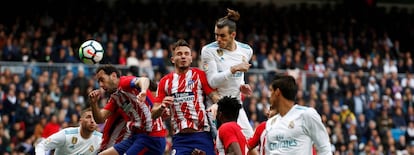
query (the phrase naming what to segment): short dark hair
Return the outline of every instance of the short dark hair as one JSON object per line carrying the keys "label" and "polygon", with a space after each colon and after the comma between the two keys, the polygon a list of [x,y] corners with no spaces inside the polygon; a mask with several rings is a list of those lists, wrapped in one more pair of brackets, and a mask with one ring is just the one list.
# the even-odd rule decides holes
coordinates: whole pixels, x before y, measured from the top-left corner
{"label": "short dark hair", "polygon": [[113,73],[114,72],[116,73],[117,77],[120,77],[121,75],[120,71],[114,66],[109,64],[105,64],[100,66],[96,69],[96,73],[100,72],[102,69],[105,73],[105,74],[109,75]]}
{"label": "short dark hair", "polygon": [[149,90],[152,91],[157,91],[157,87],[158,87],[157,83],[152,80],[150,80]]}
{"label": "short dark hair", "polygon": [[240,17],[240,14],[236,11],[231,9],[227,9],[228,12],[227,15],[217,20],[216,24],[214,25],[218,28],[222,28],[226,26],[228,26],[229,30],[229,33],[235,32],[237,28],[236,21],[238,21]]}
{"label": "short dark hair", "polygon": [[190,47],[190,45],[183,39],[179,39],[179,40],[175,42],[172,46],[171,50],[174,51],[177,47],[184,46]]}
{"label": "short dark hair", "polygon": [[237,120],[239,114],[239,110],[240,110],[242,106],[237,98],[229,96],[225,96],[219,100],[217,104],[218,104],[218,108],[217,111],[221,113],[224,117],[230,120]]}
{"label": "short dark hair", "polygon": [[92,108],[91,107],[88,107],[84,108],[81,112],[80,117],[83,117],[86,112],[91,111],[92,111]]}
{"label": "short dark hair", "polygon": [[278,87],[281,92],[283,97],[284,97],[289,100],[294,101],[295,101],[296,95],[297,95],[298,87],[294,77],[293,77],[289,75],[281,74],[277,74],[273,79],[272,83],[271,84],[272,89],[275,90],[276,90]]}

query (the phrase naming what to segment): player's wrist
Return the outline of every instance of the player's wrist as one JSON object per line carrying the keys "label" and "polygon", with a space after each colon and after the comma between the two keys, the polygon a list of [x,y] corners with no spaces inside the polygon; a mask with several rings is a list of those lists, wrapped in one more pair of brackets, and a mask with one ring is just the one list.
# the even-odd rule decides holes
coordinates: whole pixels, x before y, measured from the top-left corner
{"label": "player's wrist", "polygon": [[165,109],[166,107],[166,106],[163,102],[160,106],[160,109]]}
{"label": "player's wrist", "polygon": [[236,66],[231,66],[230,69],[231,73],[234,74],[237,70]]}

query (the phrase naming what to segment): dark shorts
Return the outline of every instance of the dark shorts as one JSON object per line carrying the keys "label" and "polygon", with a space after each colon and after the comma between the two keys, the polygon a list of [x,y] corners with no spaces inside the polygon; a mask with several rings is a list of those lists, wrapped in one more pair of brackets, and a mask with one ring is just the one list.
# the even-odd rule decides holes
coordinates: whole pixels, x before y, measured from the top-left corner
{"label": "dark shorts", "polygon": [[173,136],[172,146],[172,150],[171,154],[174,155],[190,155],[193,150],[197,148],[198,149],[206,152],[206,155],[215,155],[215,149],[212,136],[210,132],[198,132],[196,133],[180,133]]}
{"label": "dark shorts", "polygon": [[144,154],[145,155],[163,155],[165,150],[166,142],[166,141],[165,137],[155,137],[149,136],[146,134],[135,134],[129,138],[124,140],[119,143],[114,145],[115,150],[121,155],[125,153],[125,154],[130,155]]}

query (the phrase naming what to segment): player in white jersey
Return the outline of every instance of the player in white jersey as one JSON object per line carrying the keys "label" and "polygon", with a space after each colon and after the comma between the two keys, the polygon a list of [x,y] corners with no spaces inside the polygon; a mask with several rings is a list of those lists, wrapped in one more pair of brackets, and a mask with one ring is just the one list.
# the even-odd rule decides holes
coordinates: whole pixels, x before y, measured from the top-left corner
{"label": "player in white jersey", "polygon": [[88,109],[83,110],[81,115],[80,122],[80,127],[71,127],[63,129],[56,133],[44,139],[38,144],[36,145],[35,149],[36,155],[45,155],[49,151],[55,149],[54,154],[59,155],[67,155],[71,154],[75,155],[96,155],[98,150],[99,150],[100,144],[102,140],[102,133],[97,131],[97,125],[93,118],[91,108],[86,108]]}
{"label": "player in white jersey", "polygon": [[270,86],[270,103],[272,108],[277,109],[279,113],[267,121],[266,128],[266,133],[265,154],[282,154],[307,155],[311,154],[313,145],[315,146],[318,155],[332,155],[330,140],[326,128],[322,122],[320,116],[314,108],[297,105],[295,105],[295,98],[297,93],[298,87],[294,78],[289,75],[276,75]]}
{"label": "player in white jersey", "polygon": [[[248,45],[235,40],[236,32],[236,22],[239,18],[240,14],[234,10],[228,9],[228,15],[218,20],[215,25],[215,35],[216,41],[209,44],[203,47],[201,52],[201,56],[203,64],[203,68],[207,75],[207,79],[211,87],[216,88],[220,96],[230,96],[235,97],[241,101],[242,101],[241,95],[251,95],[252,91],[249,85],[244,82],[244,72],[247,72],[251,65],[248,63],[252,56],[253,52],[252,48]],[[241,127],[246,138],[252,137],[254,132],[250,124],[245,111],[241,107],[237,122]]]}

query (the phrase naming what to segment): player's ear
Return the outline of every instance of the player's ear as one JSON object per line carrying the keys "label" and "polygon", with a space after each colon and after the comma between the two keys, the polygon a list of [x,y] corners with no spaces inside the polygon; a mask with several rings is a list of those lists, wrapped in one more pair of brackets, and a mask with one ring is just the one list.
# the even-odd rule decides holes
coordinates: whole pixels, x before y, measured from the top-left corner
{"label": "player's ear", "polygon": [[230,34],[232,38],[235,38],[236,36],[236,32],[234,31],[235,32],[231,32]]}
{"label": "player's ear", "polygon": [[117,78],[117,74],[114,72],[113,71],[110,75],[112,78],[113,79]]}
{"label": "player's ear", "polygon": [[170,60],[172,63],[173,65],[174,63],[174,56],[171,56]]}

